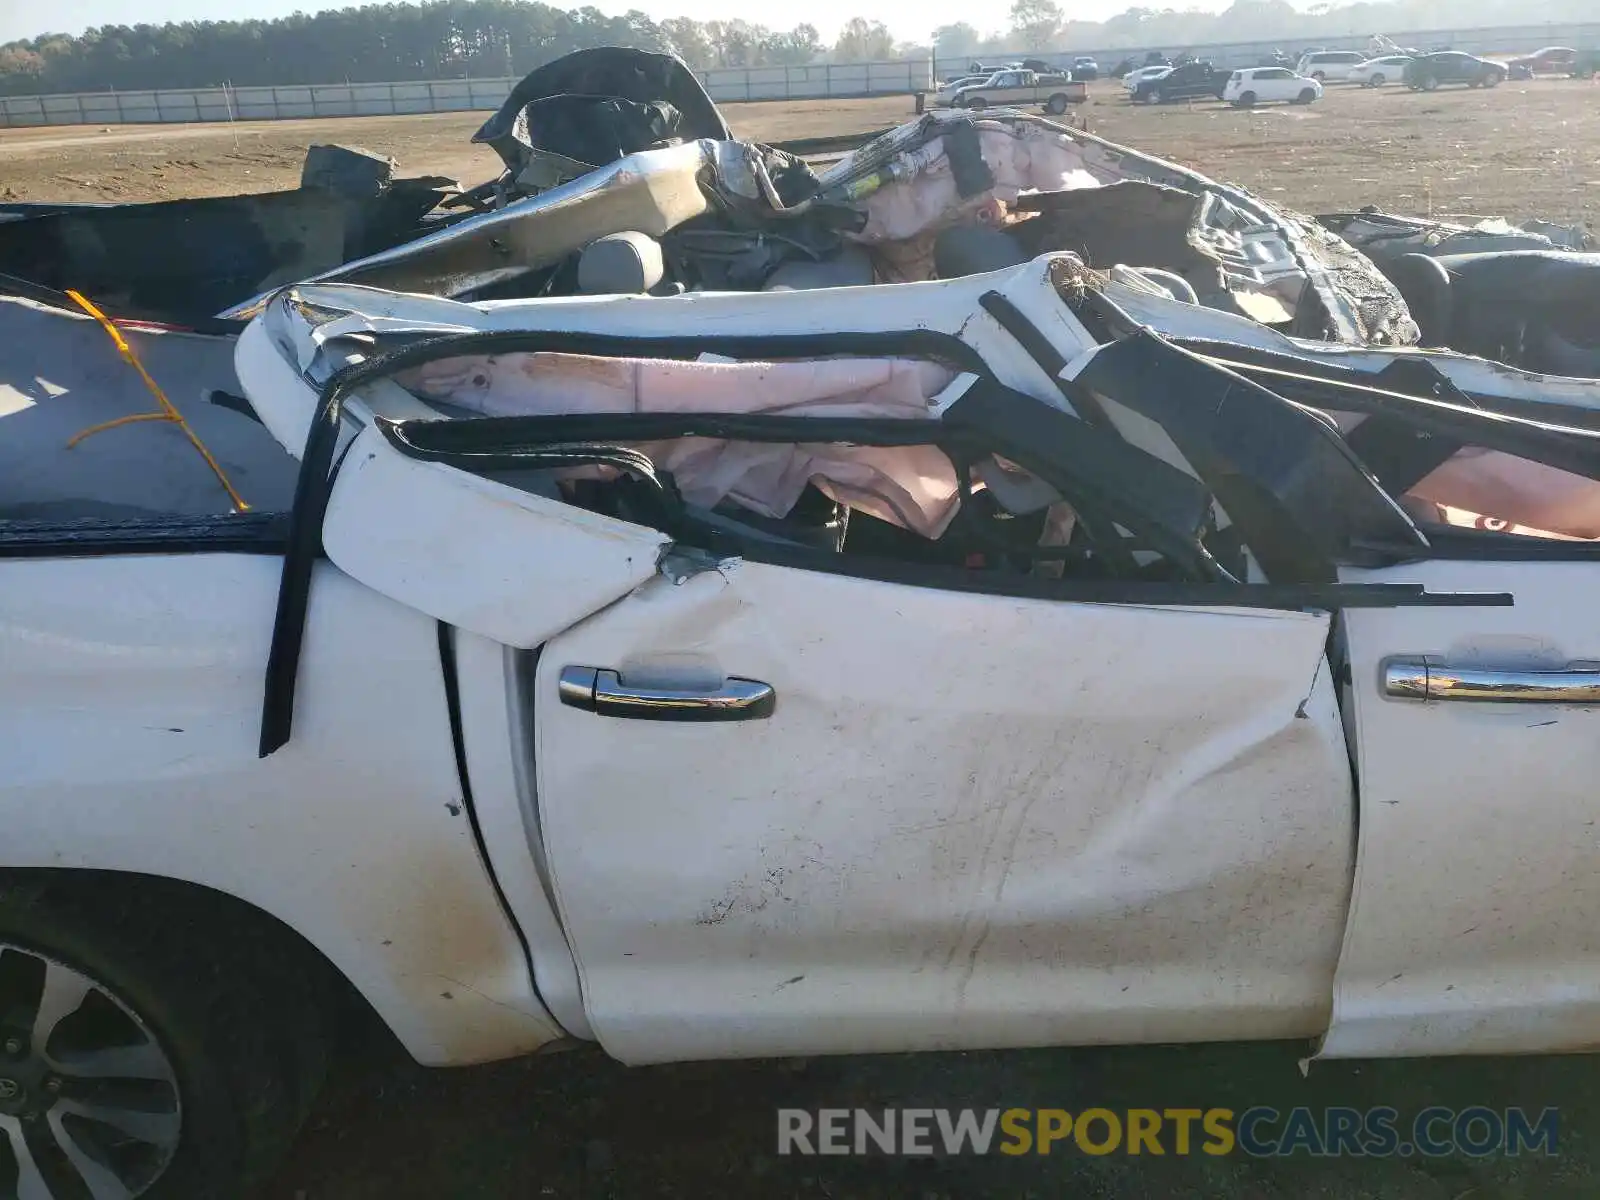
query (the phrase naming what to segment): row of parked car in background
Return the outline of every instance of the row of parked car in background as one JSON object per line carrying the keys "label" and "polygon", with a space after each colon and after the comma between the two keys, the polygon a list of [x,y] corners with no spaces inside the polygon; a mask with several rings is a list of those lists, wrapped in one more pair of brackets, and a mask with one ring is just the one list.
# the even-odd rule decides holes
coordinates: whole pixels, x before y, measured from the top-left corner
{"label": "row of parked car in background", "polygon": [[1269,66],[1230,71],[1203,60],[1190,60],[1175,66],[1154,66],[1141,68],[1124,77],[1124,84],[1133,103],[1156,104],[1210,98],[1226,101],[1238,107],[1252,107],[1259,103],[1280,102],[1308,105],[1323,96],[1322,81],[1281,66]]}
{"label": "row of parked car in background", "polygon": [[1028,63],[996,70],[987,74],[981,72],[948,80],[935,95],[934,106],[980,110],[987,107],[1040,105],[1049,113],[1059,115],[1066,112],[1069,105],[1082,103],[1088,99],[1087,82],[1074,78],[1074,72],[1065,71],[1028,59]]}
{"label": "row of parked car in background", "polygon": [[[1528,79],[1544,74],[1591,78],[1600,64],[1600,51],[1582,52],[1569,47],[1547,47],[1532,54],[1506,60],[1490,59],[1448,49],[1425,51],[1402,47],[1382,38],[1374,39],[1376,53],[1317,49],[1304,51],[1296,61],[1280,50],[1255,67],[1228,71],[1186,53],[1171,60],[1160,52],[1149,52],[1141,63],[1125,58],[1107,73],[1122,82],[1132,103],[1156,104],[1214,98],[1245,108],[1268,102],[1311,104],[1322,97],[1325,83],[1346,83],[1372,88],[1400,83],[1416,91],[1432,91],[1442,86],[1494,87],[1509,78]],[[1100,78],[1101,67],[1093,57],[1079,56],[1067,67],[1032,59],[993,67],[974,62],[967,74],[945,80],[934,99],[935,106],[977,109],[993,106],[1040,105],[1056,115],[1087,99],[1087,82]]]}
{"label": "row of parked car in background", "polygon": [[1245,108],[1267,101],[1310,104],[1322,96],[1325,83],[1347,83],[1372,88],[1398,83],[1417,91],[1430,91],[1455,83],[1475,88],[1496,86],[1508,78],[1533,78],[1540,75],[1594,76],[1597,56],[1562,47],[1548,47],[1529,55],[1503,61],[1450,50],[1385,53],[1375,57],[1353,51],[1307,51],[1290,68],[1287,55],[1275,54],[1271,63],[1229,72],[1204,61],[1180,59],[1179,64],[1149,64],[1121,74],[1132,102],[1154,104],[1212,96]]}
{"label": "row of parked car in background", "polygon": [[1431,91],[1444,84],[1462,84],[1472,87],[1493,87],[1508,79],[1531,79],[1541,75],[1592,77],[1595,72],[1597,53],[1582,53],[1573,48],[1551,46],[1527,55],[1508,59],[1488,58],[1449,49],[1427,51],[1398,49],[1375,57],[1352,51],[1313,51],[1302,56],[1297,65],[1297,73],[1324,82],[1347,82],[1368,87],[1381,87],[1391,83],[1402,83],[1414,90]]}

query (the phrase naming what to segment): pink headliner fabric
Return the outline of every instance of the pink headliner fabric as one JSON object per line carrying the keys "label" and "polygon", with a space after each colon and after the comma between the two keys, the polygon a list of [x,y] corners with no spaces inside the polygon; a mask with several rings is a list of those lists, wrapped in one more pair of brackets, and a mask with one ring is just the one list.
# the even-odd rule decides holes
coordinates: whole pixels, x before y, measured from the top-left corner
{"label": "pink headliner fabric", "polygon": [[981,155],[995,178],[994,188],[966,199],[961,198],[940,138],[918,152],[918,158],[927,157],[927,164],[916,176],[884,185],[864,200],[868,221],[854,240],[872,244],[903,241],[926,231],[940,229],[980,217],[981,211],[1013,202],[1022,191],[1058,191],[1102,186],[1102,180],[1088,169],[1078,146],[1065,136],[1035,129],[1020,137],[1004,129],[979,127]]}
{"label": "pink headliner fabric", "polygon": [[[860,358],[771,363],[607,358],[551,353],[516,353],[446,359],[399,373],[396,381],[418,395],[494,416],[654,412],[731,413],[824,417],[927,419],[930,400],[954,379],[954,372],[935,363],[895,358]],[[932,538],[944,533],[958,506],[957,480],[948,458],[935,447],[865,447],[829,444],[755,444],[703,438],[685,438],[639,445],[663,471],[671,472],[686,501],[709,508],[728,498],[764,516],[785,517],[809,482],[839,502]]]}
{"label": "pink headliner fabric", "polygon": [[[1571,540],[1600,540],[1600,482],[1494,449],[1468,446],[1461,449],[1411,488],[1406,496],[1434,507],[1432,518],[1448,524],[1532,536]],[[1338,410],[1327,413],[1346,436],[1366,419],[1363,415]]]}

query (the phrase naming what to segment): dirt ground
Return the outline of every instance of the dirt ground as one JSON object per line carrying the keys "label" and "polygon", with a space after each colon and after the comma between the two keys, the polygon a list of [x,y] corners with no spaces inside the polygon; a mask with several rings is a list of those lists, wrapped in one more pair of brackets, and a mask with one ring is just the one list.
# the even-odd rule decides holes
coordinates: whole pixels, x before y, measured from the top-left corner
{"label": "dirt ground", "polygon": [[[1590,1057],[1319,1063],[1301,1077],[1302,1044],[1257,1044],[910,1055],[626,1068],[592,1049],[454,1071],[423,1071],[392,1050],[349,1055],[266,1200],[951,1200],[1590,1200],[1597,1194],[1600,1117],[1596,1062]],[[1057,1107],[1076,1113],[1089,1108],[1277,1108],[1397,1108],[1402,1129],[1430,1105],[1560,1110],[1556,1156],[1332,1158],[1177,1155],[1169,1135],[1164,1156],[1086,1155],[1069,1142],[1053,1147],[1051,1155],[917,1158],[809,1158],[777,1155],[778,1108]]]}
{"label": "dirt ground", "polygon": [[[350,1050],[267,1200],[466,1200],[692,1198],[759,1200],[946,1200],[1081,1197],[1260,1200],[1569,1200],[1600,1195],[1600,1065],[1588,1058],[1317,1064],[1305,1078],[1297,1067],[1304,1045],[1033,1051],[623,1068],[592,1049],[473,1069],[424,1071],[377,1037]],[[1301,210],[1326,211],[1374,203],[1396,211],[1600,221],[1600,85],[1543,82],[1425,95],[1335,88],[1311,109],[1272,107],[1246,113],[1210,103],[1154,109],[1129,107],[1115,86],[1102,84],[1081,114],[1101,134],[1183,162]],[[1408,1117],[1429,1104],[1561,1109],[1557,1157],[1339,1159],[1085,1156],[1074,1149],[1025,1159],[792,1159],[775,1155],[777,1107],[1108,1107],[1393,1106]],[[0,199],[65,201],[158,199],[294,186],[306,144],[335,139],[394,154],[408,173],[445,173],[473,183],[497,169],[493,155],[466,142],[483,114],[215,126],[0,131]],[[727,106],[737,133],[768,140],[883,128],[911,116],[909,99]]]}
{"label": "dirt ground", "polygon": [[[1091,101],[1079,111],[1096,133],[1181,162],[1302,211],[1322,212],[1374,204],[1393,211],[1441,215],[1503,215],[1600,224],[1600,84],[1547,80],[1503,85],[1493,90],[1443,89],[1432,94],[1332,86],[1322,102],[1306,108],[1274,104],[1246,112],[1213,102],[1155,108],[1130,106],[1115,82],[1095,84]],[[470,114],[185,126],[0,130],[0,200],[133,201],[294,187],[306,144],[342,140],[394,155],[406,173],[439,173],[475,183],[496,173],[498,159],[467,141],[485,114]],[[739,135],[767,141],[887,128],[912,116],[909,97],[855,101],[725,105],[729,121]]]}
{"label": "dirt ground", "polygon": [[[469,142],[488,113],[430,115],[189,125],[0,129],[0,201],[143,201],[295,188],[307,145],[333,141],[362,146],[397,158],[403,174],[440,174],[472,184],[494,177],[502,167],[493,150]],[[909,96],[877,100],[780,104],[730,104],[722,108],[738,135],[763,140],[842,134],[890,127],[913,115]]]}

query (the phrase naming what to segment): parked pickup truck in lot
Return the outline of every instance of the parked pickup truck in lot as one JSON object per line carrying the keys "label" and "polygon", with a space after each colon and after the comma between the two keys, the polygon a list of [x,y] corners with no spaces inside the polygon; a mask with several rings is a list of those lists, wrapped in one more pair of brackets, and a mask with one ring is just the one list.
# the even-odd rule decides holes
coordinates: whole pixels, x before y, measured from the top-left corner
{"label": "parked pickup truck in lot", "polygon": [[1035,104],[1042,105],[1048,112],[1058,115],[1065,112],[1069,105],[1083,103],[1088,99],[1087,85],[1066,75],[1044,75],[1031,70],[1009,70],[998,73],[982,84],[960,88],[951,97],[950,106],[971,109],[999,106],[1014,107]]}
{"label": "parked pickup truck in lot", "polygon": [[[1594,265],[1582,255],[1495,253],[1504,234],[1361,212],[1314,219],[1035,113],[998,120],[930,112],[817,171],[761,145],[708,136],[645,149],[259,296],[244,276],[235,314],[152,324],[6,272],[0,288],[0,1195],[19,1200],[232,1200],[267,1175],[314,1099],[339,1010],[365,1010],[426,1065],[469,1064],[590,1039],[622,1062],[1293,1037],[1328,1058],[1581,1050],[1600,1046],[1600,618],[1599,356],[1572,323]],[[83,261],[119,300],[153,268],[146,257]],[[110,205],[70,214],[79,233],[164,219]],[[17,215],[42,239],[62,214]]]}
{"label": "parked pickup truck in lot", "polygon": [[941,84],[934,94],[933,107],[950,107],[957,93],[964,88],[986,84],[994,74],[972,75],[955,77]]}
{"label": "parked pickup truck in lot", "polygon": [[1221,99],[1231,73],[1216,69],[1210,62],[1188,62],[1167,72],[1140,81],[1130,92],[1130,100],[1136,103],[1155,104],[1206,98]]}

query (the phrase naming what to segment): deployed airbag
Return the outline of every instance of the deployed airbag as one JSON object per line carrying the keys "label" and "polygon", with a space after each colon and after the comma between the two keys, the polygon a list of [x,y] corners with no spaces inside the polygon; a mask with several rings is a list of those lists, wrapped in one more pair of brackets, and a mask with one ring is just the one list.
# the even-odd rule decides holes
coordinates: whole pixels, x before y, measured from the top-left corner
{"label": "deployed airbag", "polygon": [[[861,358],[784,362],[683,361],[544,353],[512,353],[448,358],[399,373],[395,380],[425,399],[446,402],[488,416],[546,416],[579,413],[742,413],[784,416],[927,419],[933,399],[956,378],[950,369],[924,360]],[[880,447],[833,444],[761,444],[704,438],[682,438],[640,445],[661,470],[671,474],[686,501],[710,510],[727,499],[763,516],[786,517],[809,482],[837,502],[933,538],[945,531],[960,502],[955,470],[945,453],[933,446]],[[566,475],[595,474],[587,468]]]}

